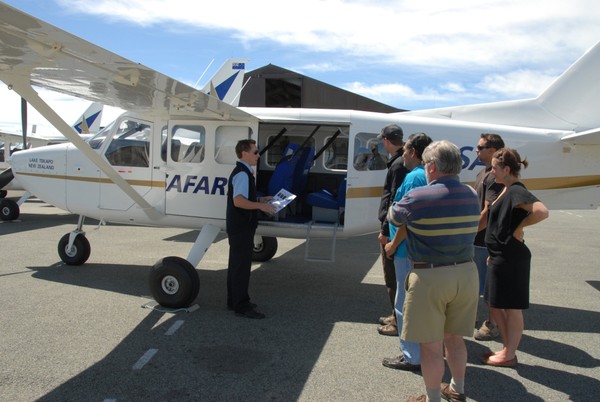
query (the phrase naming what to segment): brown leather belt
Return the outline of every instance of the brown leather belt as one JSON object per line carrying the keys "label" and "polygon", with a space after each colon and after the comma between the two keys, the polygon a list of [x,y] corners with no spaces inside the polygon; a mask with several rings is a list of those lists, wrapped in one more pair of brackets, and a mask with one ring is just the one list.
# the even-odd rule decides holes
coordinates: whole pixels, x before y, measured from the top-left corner
{"label": "brown leather belt", "polygon": [[454,266],[470,262],[472,262],[471,258],[469,260],[453,262],[441,263],[438,264],[422,262],[413,262],[413,268],[416,269],[425,269],[441,267],[447,267]]}

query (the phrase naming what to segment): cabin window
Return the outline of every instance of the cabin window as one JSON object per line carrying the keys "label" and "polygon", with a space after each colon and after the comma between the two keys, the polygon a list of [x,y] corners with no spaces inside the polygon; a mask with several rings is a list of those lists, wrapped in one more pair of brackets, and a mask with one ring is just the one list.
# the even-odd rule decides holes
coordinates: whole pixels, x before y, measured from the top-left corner
{"label": "cabin window", "polygon": [[[325,168],[335,170],[346,170],[348,162],[348,138],[343,137],[339,136],[334,140],[328,148],[324,151],[323,156],[323,160]],[[326,143],[330,140],[331,136],[326,139]]]}
{"label": "cabin window", "polygon": [[235,147],[238,142],[243,139],[249,139],[252,134],[251,128],[246,126],[221,126],[216,129],[215,136],[215,162],[222,164],[228,164],[233,165],[237,162],[238,158],[235,151]]}
{"label": "cabin window", "polygon": [[171,158],[174,162],[189,163],[199,163],[203,161],[205,156],[204,148],[205,148],[206,131],[204,127],[198,126],[177,125],[174,126],[171,141]]}
{"label": "cabin window", "polygon": [[387,168],[387,163],[389,159],[389,155],[384,149],[382,141],[377,139],[378,134],[366,133],[360,133],[355,136],[354,147],[353,165],[355,169],[359,171],[376,170],[383,170]]}
{"label": "cabin window", "polygon": [[119,127],[107,148],[105,156],[110,164],[114,166],[149,167],[149,159],[150,141],[152,130],[150,125],[131,120],[125,120],[120,123]]}
{"label": "cabin window", "polygon": [[315,141],[313,137],[306,143],[307,136],[283,135],[276,141],[272,143],[276,136],[270,136],[267,140],[267,144],[272,144],[268,149],[266,153],[266,164],[271,167],[275,167],[281,160],[284,156],[288,156],[299,148],[303,144],[304,147],[315,148]]}

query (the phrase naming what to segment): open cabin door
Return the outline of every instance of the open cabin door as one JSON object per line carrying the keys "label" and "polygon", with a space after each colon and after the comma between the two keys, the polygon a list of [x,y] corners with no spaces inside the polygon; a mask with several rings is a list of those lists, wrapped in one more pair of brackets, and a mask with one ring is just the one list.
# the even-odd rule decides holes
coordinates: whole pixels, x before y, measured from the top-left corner
{"label": "open cabin door", "polygon": [[251,138],[256,129],[250,124],[215,121],[170,121],[168,129],[166,192],[166,214],[218,219],[225,219],[226,209],[226,201],[228,178],[237,160],[235,146],[239,140]]}

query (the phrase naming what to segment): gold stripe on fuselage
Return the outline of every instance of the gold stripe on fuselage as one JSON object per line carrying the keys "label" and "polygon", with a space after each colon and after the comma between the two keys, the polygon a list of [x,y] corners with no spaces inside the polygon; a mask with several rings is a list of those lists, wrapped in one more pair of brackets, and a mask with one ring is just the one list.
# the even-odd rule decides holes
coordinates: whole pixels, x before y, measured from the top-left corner
{"label": "gold stripe on fuselage", "polygon": [[[600,185],[600,175],[591,175],[587,176],[559,177],[524,179],[522,181],[529,190],[553,190]],[[375,187],[356,187],[348,188],[346,198],[380,198],[383,191],[383,186],[377,186]],[[465,184],[474,186],[474,182],[466,182]]]}
{"label": "gold stripe on fuselage", "polygon": [[[557,177],[526,179],[521,180],[529,190],[551,190],[600,185],[600,175],[590,175],[588,176]],[[110,184],[113,182],[108,178],[100,178],[76,176],[56,175],[51,175],[40,173],[35,173],[23,172],[18,175],[58,179],[89,182],[103,184]],[[373,187],[351,187],[347,189],[346,198],[380,198],[383,190],[382,186],[375,186]],[[142,186],[158,188],[160,187],[165,188],[167,184],[163,181],[125,179],[131,186]],[[464,184],[475,185],[472,181]]]}
{"label": "gold stripe on fuselage", "polygon": [[[17,174],[25,176],[39,177],[51,179],[58,179],[75,181],[96,183],[101,184],[111,184],[114,182],[108,178],[75,176],[57,175],[51,175],[39,173],[34,173],[25,172]],[[133,186],[156,187],[154,188],[162,187],[162,188],[166,187],[166,183],[163,181],[139,180],[135,179],[126,179],[127,183]]]}

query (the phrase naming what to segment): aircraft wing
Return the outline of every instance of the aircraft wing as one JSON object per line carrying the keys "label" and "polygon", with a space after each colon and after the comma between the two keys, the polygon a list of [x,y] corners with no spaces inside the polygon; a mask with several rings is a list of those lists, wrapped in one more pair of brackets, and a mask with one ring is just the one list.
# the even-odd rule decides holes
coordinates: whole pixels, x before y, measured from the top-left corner
{"label": "aircraft wing", "polygon": [[585,131],[567,135],[561,138],[561,141],[567,142],[576,145],[600,145],[600,128],[596,128],[594,129]]}
{"label": "aircraft wing", "polygon": [[[23,142],[23,138],[22,134],[13,133],[9,133],[4,131],[0,131],[0,142],[8,143],[19,144]],[[34,146],[34,147],[48,145],[50,142],[50,140],[29,135],[27,137],[27,142]]]}
{"label": "aircraft wing", "polygon": [[143,115],[148,114],[168,117],[189,116],[223,120],[252,120],[256,118],[239,109],[140,64],[130,61],[0,2],[0,79],[19,92],[19,82],[23,85],[25,79],[30,84],[96,102],[117,107]]}

